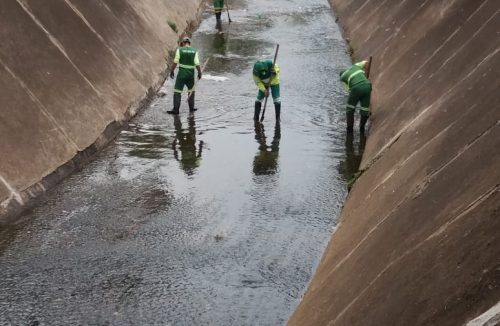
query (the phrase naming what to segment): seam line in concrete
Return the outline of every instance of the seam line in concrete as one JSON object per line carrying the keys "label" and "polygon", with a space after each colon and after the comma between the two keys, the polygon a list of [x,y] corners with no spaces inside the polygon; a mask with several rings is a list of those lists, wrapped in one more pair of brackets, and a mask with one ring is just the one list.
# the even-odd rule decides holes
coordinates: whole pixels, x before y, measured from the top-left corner
{"label": "seam line in concrete", "polygon": [[425,177],[423,178],[423,182],[417,185],[400,201],[396,205],[391,211],[387,214],[371,229],[367,233],[346,256],[341,259],[331,270],[328,274],[330,276],[344,264],[354,253],[386,220],[405,202],[413,197],[414,198],[416,193],[418,194],[427,185],[431,182],[433,178],[443,171],[445,167],[449,165],[456,160],[471,147],[475,144],[481,139],[486,136],[492,131],[494,127],[500,125],[500,120],[499,120],[482,133],[471,142],[467,146],[440,168],[430,173]]}
{"label": "seam line in concrete", "polygon": [[[444,66],[452,59],[457,56],[457,54],[463,50],[479,33],[483,28],[488,23],[495,18],[500,11],[500,10],[497,10],[481,27],[477,29],[475,33],[462,44],[452,55],[448,57],[438,69],[438,71]],[[470,20],[471,16],[466,22]],[[485,5],[483,3],[483,5],[481,7]]]}
{"label": "seam line in concrete", "polygon": [[[384,5],[387,0],[384,0],[378,4],[378,7],[371,11],[369,15],[365,16],[361,21],[360,19],[361,23],[357,25],[359,26],[354,27],[350,34],[352,34],[361,27],[364,26],[365,21],[368,21],[371,17],[375,15],[380,8]],[[357,9],[353,15],[354,16],[358,14],[370,1],[371,0],[367,0],[360,8]]]}
{"label": "seam line in concrete", "polygon": [[[16,0],[17,2],[23,9],[32,19],[35,23],[47,36],[51,42],[63,55],[78,73],[92,89],[102,100],[103,98],[102,94],[92,83],[78,67],[70,58],[62,44],[52,35],[50,33],[44,26],[35,16],[28,7],[28,5],[24,3],[20,0]],[[116,112],[105,106],[106,109],[110,111],[113,115],[115,120],[118,120],[119,118]]]}
{"label": "seam line in concrete", "polygon": [[36,96],[22,80],[4,63],[2,59],[0,59],[0,63],[4,68],[20,85],[30,97],[37,105],[41,112],[54,126],[62,135],[66,140],[74,149],[74,150],[79,151],[79,149],[77,145],[67,133],[62,126],[60,126],[58,122],[52,115],[39,100]]}
{"label": "seam line in concrete", "polygon": [[462,26],[459,26],[458,28],[454,30],[448,38],[436,49],[433,52],[418,68],[414,70],[412,74],[401,83],[398,86],[392,93],[386,96],[387,98],[391,98],[405,86],[409,81],[413,79],[413,77],[417,75],[423,67],[424,67],[433,59],[435,55],[441,51],[442,49],[446,47],[448,42],[462,29]]}
{"label": "seam line in concrete", "polygon": [[[101,4],[114,18],[122,27],[132,39],[136,39],[135,38],[129,30],[126,25],[122,23],[122,22],[116,15],[109,7],[108,5],[101,0],[98,0]],[[153,56],[139,43],[141,42],[136,42],[136,44],[138,44],[143,52],[151,59],[153,59]]]}
{"label": "seam line in concrete", "polygon": [[[449,124],[446,128],[442,130],[428,141],[424,144],[420,146],[417,150],[412,152],[410,156],[407,157],[404,161],[399,164],[387,174],[385,176],[381,182],[367,195],[367,198],[371,197],[372,194],[377,191],[377,189],[388,181],[398,171],[408,162],[428,146],[445,134],[448,130],[452,129],[458,121],[458,119],[453,122],[454,123]],[[473,110],[478,105],[474,104],[470,109]],[[486,129],[487,132],[491,127],[491,126]],[[462,115],[458,116],[461,117]]]}
{"label": "seam line in concrete", "polygon": [[[415,69],[415,72],[406,80],[401,84],[398,87],[393,93],[389,95],[391,97],[408,82],[410,78],[411,78],[436,54],[439,50],[443,48],[445,44],[449,41],[451,37],[455,34],[476,14],[488,1],[489,0],[487,0],[476,9],[461,26],[458,27],[451,36],[446,39],[433,53],[419,68]],[[388,66],[392,66],[399,58],[394,59]],[[377,77],[381,78],[384,74],[386,72],[383,72]],[[486,23],[485,22],[478,30],[482,29]],[[493,17],[496,13],[495,13],[491,16]]]}
{"label": "seam line in concrete", "polygon": [[[448,130],[452,129],[458,121],[458,119],[453,122],[454,123],[449,124],[446,128],[443,129],[424,144],[421,145],[418,149],[414,151],[401,163],[396,165],[394,169],[391,170],[373,190],[369,193],[367,197],[370,197],[372,193],[376,192],[378,188],[384,184],[390,179],[391,179],[393,175],[403,167],[410,161],[431,144],[445,134]],[[473,105],[471,109],[475,109],[476,105]]]}
{"label": "seam line in concrete", "polygon": [[443,225],[442,227],[430,235],[421,242],[414,247],[408,250],[390,262],[368,285],[362,290],[360,294],[351,301],[337,316],[334,320],[329,323],[329,325],[333,325],[340,318],[354,305],[359,298],[363,296],[370,287],[387,271],[394,265],[403,259],[417,250],[430,240],[438,236],[444,232],[447,228],[465,216],[474,209],[479,206],[484,202],[490,197],[500,190],[500,184],[497,184],[481,195],[473,201],[461,212],[451,220]]}
{"label": "seam line in concrete", "polygon": [[0,203],[0,205],[3,209],[7,208],[9,204],[12,199],[16,200],[19,204],[23,205],[23,201],[21,196],[6,180],[1,174],[0,176],[0,182],[4,184],[7,189],[10,193],[10,195],[7,199]]}
{"label": "seam line in concrete", "polygon": [[[400,129],[400,131],[380,149],[371,161],[362,170],[365,171],[375,164],[394,144],[403,134],[407,132],[410,127],[415,123],[422,119],[422,118],[434,105],[439,104],[446,101],[444,100],[454,91],[457,86],[460,85],[467,79],[481,66],[488,61],[500,51],[500,47],[488,55],[462,79],[454,84],[454,86],[448,89],[449,90],[435,102],[431,104],[420,113],[412,120]],[[402,103],[406,103],[407,99]],[[401,105],[396,108],[399,108],[403,105]]]}
{"label": "seam line in concrete", "polygon": [[[485,4],[485,2],[473,13],[469,16],[467,20],[454,31],[425,61],[416,69],[414,71],[404,82],[398,85],[398,87],[387,97],[392,97],[410,81],[423,67],[427,65],[427,63],[431,61],[435,55],[443,49],[446,45],[463,27],[474,15],[476,15]],[[468,43],[498,14],[498,9],[493,15],[480,26],[471,38],[470,37],[466,43]],[[455,53],[455,55],[463,49],[461,46]],[[444,64],[435,72],[437,73],[445,64]],[[449,61],[449,57],[445,63]]]}
{"label": "seam line in concrete", "polygon": [[447,162],[437,169],[432,172],[422,179],[424,181],[420,183],[421,187],[418,189],[418,193],[414,197],[419,195],[426,189],[428,185],[431,181],[434,176],[438,174],[453,162],[470,148],[478,141],[483,137],[489,134],[493,128],[500,125],[500,119],[498,121],[489,127],[470,142],[466,144],[463,148],[461,148],[453,158]]}
{"label": "seam line in concrete", "polygon": [[[412,15],[411,15],[407,18],[399,25],[398,30],[396,33],[390,33],[392,34],[377,46],[374,48],[373,53],[377,53],[379,48],[390,40],[392,39],[397,35],[398,35],[402,28],[415,17],[421,8],[427,4],[430,0],[426,0],[420,5],[419,9],[414,11]],[[384,66],[384,59],[389,48],[389,47],[386,46],[380,56],[380,59],[377,57],[378,60],[382,60],[380,62],[380,66]],[[365,43],[369,39],[371,35],[370,35],[365,39]],[[376,82],[380,76],[376,76],[375,81]],[[400,3],[401,4],[402,4],[407,1],[405,0]],[[406,52],[408,48],[406,48],[404,52]],[[383,76],[383,73],[379,74]]]}
{"label": "seam line in concrete", "polygon": [[[100,34],[93,27],[90,23],[80,11],[68,0],[64,0],[66,4],[70,7],[83,22],[96,36],[103,45],[122,66],[125,67],[126,65],[118,56],[115,51],[111,48]],[[131,77],[144,87],[147,88],[147,86],[141,83],[139,79],[132,73],[128,71]]]}

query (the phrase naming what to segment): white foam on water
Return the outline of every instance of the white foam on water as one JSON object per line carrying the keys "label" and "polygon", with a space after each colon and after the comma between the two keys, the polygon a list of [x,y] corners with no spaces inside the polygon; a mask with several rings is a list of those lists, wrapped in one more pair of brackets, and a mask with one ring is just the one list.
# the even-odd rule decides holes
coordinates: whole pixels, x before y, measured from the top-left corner
{"label": "white foam on water", "polygon": [[218,76],[207,75],[203,75],[203,79],[217,81],[217,82],[221,82],[225,81],[229,79],[228,77]]}

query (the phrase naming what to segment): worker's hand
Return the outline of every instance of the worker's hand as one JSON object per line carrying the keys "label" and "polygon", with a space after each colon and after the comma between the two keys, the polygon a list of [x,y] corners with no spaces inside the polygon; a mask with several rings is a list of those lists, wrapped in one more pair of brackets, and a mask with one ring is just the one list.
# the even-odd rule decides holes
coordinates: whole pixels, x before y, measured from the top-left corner
{"label": "worker's hand", "polygon": [[271,75],[274,76],[276,75],[276,72],[274,68],[271,70]]}
{"label": "worker's hand", "polygon": [[174,75],[175,77],[173,69],[170,73],[170,78],[173,79],[174,79]]}
{"label": "worker's hand", "polygon": [[267,87],[265,90],[265,97],[268,97],[269,95],[269,90]]}
{"label": "worker's hand", "polygon": [[198,72],[198,79],[201,79],[202,77],[202,72],[200,72],[202,71]]}

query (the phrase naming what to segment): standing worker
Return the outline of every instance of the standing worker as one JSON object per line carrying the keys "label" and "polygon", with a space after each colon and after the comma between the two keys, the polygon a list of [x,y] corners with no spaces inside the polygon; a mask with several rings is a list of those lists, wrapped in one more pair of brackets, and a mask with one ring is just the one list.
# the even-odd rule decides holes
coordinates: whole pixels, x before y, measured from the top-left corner
{"label": "standing worker", "polygon": [[179,68],[174,88],[173,103],[173,109],[166,112],[170,114],[179,114],[179,110],[181,103],[181,95],[185,85],[188,87],[188,99],[189,111],[192,112],[197,111],[194,107],[195,103],[194,78],[194,70],[197,69],[198,73],[198,79],[201,79],[202,73],[199,60],[198,53],[195,49],[191,47],[191,40],[187,36],[181,41],[181,46],[177,48],[172,68],[169,76],[173,79],[175,70],[178,64]]}
{"label": "standing worker", "polygon": [[254,116],[254,120],[258,121],[262,105],[262,102],[264,98],[269,96],[269,88],[270,86],[275,109],[276,122],[280,122],[280,112],[281,108],[280,93],[280,81],[279,74],[280,70],[278,64],[273,64],[273,60],[259,60],[254,64],[253,71],[253,78],[259,90],[255,104]]}
{"label": "standing worker", "polygon": [[220,23],[221,19],[221,15],[224,8],[224,0],[213,0],[213,4],[216,17],[217,23]]}
{"label": "standing worker", "polygon": [[357,63],[356,63],[349,68],[340,72],[340,78],[348,90],[349,92],[346,109],[347,125],[347,132],[352,134],[353,130],[355,108],[359,101],[360,104],[360,124],[359,122],[360,133],[364,134],[366,122],[367,122],[370,115],[370,101],[372,88],[372,84],[367,77],[368,61],[362,61]]}

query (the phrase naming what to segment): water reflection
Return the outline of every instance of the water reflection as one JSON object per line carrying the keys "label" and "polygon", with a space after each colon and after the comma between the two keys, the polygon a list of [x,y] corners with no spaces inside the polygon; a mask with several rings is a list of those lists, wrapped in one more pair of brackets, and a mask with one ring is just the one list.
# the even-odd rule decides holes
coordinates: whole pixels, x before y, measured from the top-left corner
{"label": "water reflection", "polygon": [[197,147],[195,122],[194,115],[189,115],[187,119],[188,125],[188,129],[183,129],[181,119],[178,115],[174,116],[175,138],[172,144],[172,148],[174,152],[174,158],[179,162],[182,169],[187,175],[192,176],[197,168],[200,164],[203,146],[203,140],[199,141]]}
{"label": "water reflection", "polygon": [[148,125],[134,126],[132,124],[130,130],[122,132],[121,136],[118,142],[123,146],[128,149],[128,155],[135,157],[150,159],[160,159],[165,157],[165,149],[168,148],[168,139],[165,135],[165,130],[159,127],[147,126]]}
{"label": "water reflection", "polygon": [[215,25],[217,32],[218,30],[218,34],[222,33],[222,21],[220,20],[216,20],[216,27]]}
{"label": "water reflection", "polygon": [[159,186],[144,189],[134,201],[130,203],[130,207],[141,208],[146,209],[152,213],[170,205],[172,201],[172,196],[167,190],[162,188],[158,185]]}
{"label": "water reflection", "polygon": [[273,139],[270,145],[267,145],[264,127],[261,123],[255,121],[255,138],[259,145],[259,150],[256,155],[253,162],[253,171],[255,175],[268,175],[276,173],[278,169],[279,145],[281,136],[280,124],[278,122],[275,126]]}
{"label": "water reflection", "polygon": [[264,54],[268,55],[267,49],[274,47],[274,43],[263,40],[252,39],[244,36],[249,32],[250,25],[227,24],[227,22],[215,25],[215,32],[212,28],[204,33],[199,33],[193,37],[193,43],[196,48],[203,49],[202,58],[211,58],[205,70],[209,73],[223,74],[229,72],[236,74],[240,74],[248,68],[248,64]]}
{"label": "water reflection", "polygon": [[214,52],[214,54],[226,55],[227,46],[226,37],[222,31],[222,26],[219,22],[215,28],[218,30],[217,34],[216,32],[212,41]]}
{"label": "water reflection", "polygon": [[339,171],[344,178],[348,183],[349,190],[357,177],[359,168],[364,150],[366,142],[366,135],[361,134],[359,139],[359,143],[357,143],[357,149],[355,148],[354,139],[354,135],[351,133],[347,133],[346,137],[345,146],[345,152],[346,156],[344,161],[340,161],[339,167]]}

